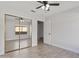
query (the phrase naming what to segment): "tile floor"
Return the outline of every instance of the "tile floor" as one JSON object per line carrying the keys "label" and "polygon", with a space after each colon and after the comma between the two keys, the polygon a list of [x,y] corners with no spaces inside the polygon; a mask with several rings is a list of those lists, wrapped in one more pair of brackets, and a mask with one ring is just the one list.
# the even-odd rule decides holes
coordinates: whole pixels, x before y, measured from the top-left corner
{"label": "tile floor", "polygon": [[7,53],[4,55],[0,56],[0,58],[79,58],[79,54],[69,51],[68,51],[64,49],[59,48],[54,46],[52,46],[45,44],[41,44],[35,47],[32,47],[20,50],[21,51],[16,51]]}

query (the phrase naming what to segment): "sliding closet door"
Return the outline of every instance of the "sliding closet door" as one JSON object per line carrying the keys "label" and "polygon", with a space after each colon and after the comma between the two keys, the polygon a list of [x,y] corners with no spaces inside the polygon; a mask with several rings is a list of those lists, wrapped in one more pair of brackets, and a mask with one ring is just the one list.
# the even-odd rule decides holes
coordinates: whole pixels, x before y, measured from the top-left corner
{"label": "sliding closet door", "polygon": [[6,38],[5,43],[6,47],[5,45],[6,49],[5,48],[6,52],[12,51],[18,49],[19,49],[19,41],[20,40],[16,39],[15,30],[15,26],[16,28],[15,22],[18,24],[19,24],[19,21],[15,21],[15,19],[17,18],[9,15],[6,15],[6,26],[5,24],[6,28]]}
{"label": "sliding closet door", "polygon": [[20,31],[21,29],[20,36],[20,49],[23,48],[30,47],[32,43],[31,40],[32,42],[31,37],[30,29],[31,27],[31,21],[27,19],[23,18],[21,18],[20,21]]}
{"label": "sliding closet door", "polygon": [[8,52],[17,50],[21,50],[19,49],[29,47],[32,45],[32,38],[31,33],[32,35],[31,30],[32,32],[31,28],[32,22],[31,20],[19,17],[10,15],[6,15],[6,25],[5,23],[6,31],[6,35],[5,46],[6,50],[5,48],[6,52]]}

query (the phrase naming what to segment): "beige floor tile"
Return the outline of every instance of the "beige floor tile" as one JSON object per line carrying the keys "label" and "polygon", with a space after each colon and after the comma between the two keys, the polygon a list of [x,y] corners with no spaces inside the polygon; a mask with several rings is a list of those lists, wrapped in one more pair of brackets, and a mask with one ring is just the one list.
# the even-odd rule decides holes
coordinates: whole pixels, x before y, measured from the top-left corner
{"label": "beige floor tile", "polygon": [[45,44],[41,44],[35,47],[32,47],[20,50],[21,51],[16,51],[8,53],[5,54],[7,55],[4,55],[0,56],[0,58],[79,58],[79,54],[73,52],[63,49],[53,46],[52,46]]}

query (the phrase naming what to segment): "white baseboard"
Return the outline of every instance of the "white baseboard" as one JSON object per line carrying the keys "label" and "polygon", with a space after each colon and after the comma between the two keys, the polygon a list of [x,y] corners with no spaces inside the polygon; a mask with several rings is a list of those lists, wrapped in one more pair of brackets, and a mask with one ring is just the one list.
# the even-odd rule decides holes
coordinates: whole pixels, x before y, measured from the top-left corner
{"label": "white baseboard", "polygon": [[64,49],[71,51],[75,53],[78,53],[79,55],[79,51],[74,50],[70,48],[59,45],[55,44],[52,44],[52,46],[54,46]]}

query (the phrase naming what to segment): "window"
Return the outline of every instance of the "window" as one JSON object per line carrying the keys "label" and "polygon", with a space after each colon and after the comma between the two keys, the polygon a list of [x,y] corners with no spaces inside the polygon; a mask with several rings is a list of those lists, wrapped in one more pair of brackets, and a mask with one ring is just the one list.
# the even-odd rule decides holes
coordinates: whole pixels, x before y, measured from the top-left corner
{"label": "window", "polygon": [[16,26],[15,29],[15,33],[18,34],[27,34],[28,29],[26,28],[28,27],[22,26]]}

